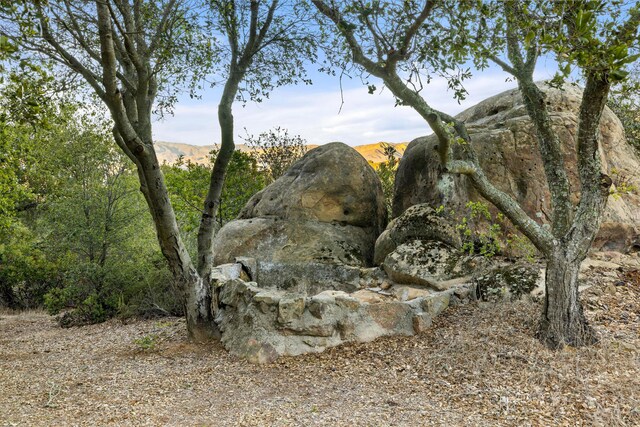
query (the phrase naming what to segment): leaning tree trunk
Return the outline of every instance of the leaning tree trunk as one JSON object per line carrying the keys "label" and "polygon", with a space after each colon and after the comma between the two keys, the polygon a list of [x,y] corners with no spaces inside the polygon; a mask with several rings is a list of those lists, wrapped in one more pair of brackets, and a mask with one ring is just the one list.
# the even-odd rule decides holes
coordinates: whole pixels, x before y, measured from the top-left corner
{"label": "leaning tree trunk", "polygon": [[198,257],[197,270],[198,274],[203,280],[203,289],[206,289],[207,294],[201,297],[208,302],[210,321],[213,322],[217,314],[218,302],[217,289],[211,289],[210,279],[214,256],[213,249],[213,241],[215,229],[215,220],[218,213],[227,169],[235,150],[234,137],[234,120],[232,112],[232,105],[244,72],[233,72],[236,68],[232,66],[232,72],[225,86],[218,109],[218,117],[221,130],[221,147],[216,157],[210,179],[209,188],[205,200],[197,239],[198,245]]}
{"label": "leaning tree trunk", "polygon": [[563,251],[559,249],[555,253],[548,257],[546,269],[545,282],[546,289],[543,312],[539,332],[539,337],[543,343],[552,348],[557,348],[564,345],[579,346],[590,345],[597,341],[595,332],[589,325],[583,311],[578,292],[580,266],[584,258],[572,259]]}
{"label": "leaning tree trunk", "polygon": [[137,156],[138,162],[146,187],[153,183],[154,191],[147,191],[147,198],[156,229],[157,235],[161,250],[168,263],[173,276],[181,291],[187,323],[188,336],[197,341],[205,341],[218,336],[218,330],[211,316],[210,300],[208,296],[208,284],[198,272],[181,238],[174,211],[170,201],[169,195],[159,163],[152,144],[148,142]]}

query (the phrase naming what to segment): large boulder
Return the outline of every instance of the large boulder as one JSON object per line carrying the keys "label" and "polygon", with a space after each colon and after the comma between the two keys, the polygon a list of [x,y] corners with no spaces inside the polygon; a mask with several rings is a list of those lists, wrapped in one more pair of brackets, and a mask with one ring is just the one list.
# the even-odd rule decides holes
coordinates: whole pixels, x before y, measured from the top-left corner
{"label": "large boulder", "polygon": [[398,217],[394,219],[376,241],[374,262],[381,267],[392,283],[415,286],[441,291],[457,284],[466,282],[471,273],[483,267],[487,260],[479,257],[472,256],[461,250],[461,239],[458,231],[442,210],[435,210],[427,204],[419,204],[410,207]]}
{"label": "large boulder", "polygon": [[[550,198],[534,128],[528,116],[519,91],[509,90],[486,100],[459,114],[457,118],[465,122],[481,165],[489,179],[500,189],[508,193],[539,223],[548,223],[551,216]],[[457,212],[470,200],[482,200],[465,178],[448,176],[440,166],[435,149],[437,142],[434,135],[413,140],[409,145],[400,163],[396,177],[392,216],[398,216],[412,205],[424,202],[434,207],[442,205]],[[578,201],[580,188],[577,170],[576,137],[581,89],[567,85],[563,90],[550,88],[542,82],[540,86],[545,92],[552,123],[561,140],[564,159],[568,169],[573,201]],[[600,149],[603,171],[613,178],[614,185],[624,183],[627,188],[640,188],[640,162],[633,150],[626,142],[622,125],[612,111],[606,107],[600,125]],[[637,244],[640,227],[640,197],[637,193],[609,198],[603,221],[603,226],[595,245],[597,249],[628,250],[630,245]]]}
{"label": "large boulder", "polygon": [[327,348],[351,342],[367,342],[382,336],[413,335],[422,333],[430,327],[433,319],[449,306],[468,302],[474,299],[476,292],[471,283],[462,284],[440,291],[433,291],[405,286],[395,286],[388,292],[369,290],[361,290],[351,293],[327,289],[312,296],[278,289],[260,287],[257,282],[247,282],[240,277],[244,265],[228,264],[214,268],[213,274],[216,278],[214,289],[216,296],[213,308],[217,311],[216,320],[222,334],[221,341],[229,351],[254,363],[269,363],[281,356],[293,356],[306,353],[321,352]]}
{"label": "large boulder", "polygon": [[272,286],[306,292],[312,292],[323,286],[329,289],[338,289],[346,283],[357,281],[360,267],[372,265],[375,240],[386,225],[386,212],[381,184],[375,172],[361,155],[347,145],[337,142],[321,146],[310,151],[290,168],[282,177],[251,198],[236,220],[226,224],[214,238],[214,265],[233,262],[240,257],[256,259],[257,267],[253,280],[258,280],[261,286]]}
{"label": "large boulder", "polygon": [[461,212],[469,198],[467,180],[466,176],[446,174],[440,162],[438,151],[438,140],[433,136],[418,138],[410,142],[402,156],[396,174],[394,184],[394,191],[392,203],[392,217],[396,218],[412,206],[420,204],[426,204],[434,208],[444,206],[457,212]]}
{"label": "large boulder", "polygon": [[397,283],[427,286],[436,289],[441,288],[441,283],[460,276],[466,272],[459,267],[460,261],[464,258],[459,251],[444,243],[436,241],[426,241],[419,238],[400,245],[393,251],[387,255],[383,262],[382,267],[390,279]]}
{"label": "large boulder", "polygon": [[444,243],[454,248],[459,248],[461,245],[461,239],[459,233],[450,222],[450,221],[427,204],[424,203],[411,206],[398,217],[391,221],[386,229],[378,238],[375,245],[374,263],[379,266],[384,261],[388,254],[392,252],[399,246],[409,241],[417,239],[440,242]]}

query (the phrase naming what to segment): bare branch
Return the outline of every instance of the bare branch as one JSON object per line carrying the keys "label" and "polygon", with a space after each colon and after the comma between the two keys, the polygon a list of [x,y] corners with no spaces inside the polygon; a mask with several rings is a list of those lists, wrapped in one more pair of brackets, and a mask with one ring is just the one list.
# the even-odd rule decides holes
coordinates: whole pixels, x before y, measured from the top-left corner
{"label": "bare branch", "polygon": [[103,100],[105,96],[105,91],[103,87],[100,83],[100,78],[93,72],[86,67],[74,56],[57,42],[56,38],[51,34],[48,21],[44,14],[41,1],[37,0],[36,3],[36,7],[38,12],[42,35],[46,42],[50,44],[65,64],[75,71],[81,74],[90,86],[95,90],[97,95]]}

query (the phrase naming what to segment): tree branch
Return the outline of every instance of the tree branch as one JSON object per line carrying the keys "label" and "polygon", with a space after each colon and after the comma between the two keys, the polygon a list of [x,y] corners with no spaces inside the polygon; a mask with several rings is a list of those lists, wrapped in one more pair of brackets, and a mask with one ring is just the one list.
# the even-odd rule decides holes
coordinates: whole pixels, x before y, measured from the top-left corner
{"label": "tree branch", "polygon": [[48,22],[43,10],[41,0],[36,0],[36,7],[43,37],[46,42],[53,47],[62,60],[72,69],[82,75],[87,82],[95,91],[98,96],[103,100],[105,96],[105,91],[100,82],[100,78],[94,73],[86,67],[76,58],[59,44],[56,39],[52,36]]}
{"label": "tree branch", "polygon": [[[255,49],[256,51],[260,50],[262,44],[271,26],[275,12],[278,6],[279,0],[273,0],[270,6],[268,11],[267,16],[257,37],[255,44]],[[253,20],[252,23],[253,26]]]}
{"label": "tree branch", "polygon": [[[312,0],[312,3],[317,7],[320,12],[332,21],[336,25],[338,30],[343,36],[347,42],[354,58],[354,61],[361,65],[367,70],[378,77],[384,75],[385,71],[384,67],[372,61],[364,55],[362,48],[353,34],[353,28],[355,26],[344,19],[337,8],[331,8],[323,0]],[[374,72],[370,70],[376,70]]]}
{"label": "tree branch", "polygon": [[516,19],[517,13],[512,2],[507,2],[505,6],[507,13],[507,50],[519,87],[526,108],[536,130],[539,148],[551,197],[551,203],[553,208],[552,231],[554,236],[559,237],[565,234],[569,229],[573,213],[573,206],[570,199],[570,188],[560,141],[557,134],[552,127],[552,122],[547,107],[544,94],[533,81],[533,68],[523,58],[516,32],[517,21]]}
{"label": "tree branch", "polygon": [[427,0],[421,12],[418,16],[412,23],[406,31],[402,39],[402,43],[399,47],[398,54],[398,58],[396,61],[401,59],[405,59],[413,39],[424,22],[429,16],[433,10],[436,4],[436,0]]}
{"label": "tree branch", "polygon": [[165,7],[164,12],[161,19],[156,32],[151,38],[149,49],[149,53],[154,53],[162,37],[162,34],[166,32],[166,27],[168,19],[171,15],[176,3],[176,0],[171,0]]}

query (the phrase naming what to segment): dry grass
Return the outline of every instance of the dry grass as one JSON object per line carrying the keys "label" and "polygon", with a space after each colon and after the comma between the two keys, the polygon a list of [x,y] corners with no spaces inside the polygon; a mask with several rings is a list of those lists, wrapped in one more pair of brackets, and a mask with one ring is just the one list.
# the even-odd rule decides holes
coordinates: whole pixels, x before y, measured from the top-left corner
{"label": "dry grass", "polygon": [[532,338],[540,307],[532,302],[472,305],[453,309],[436,321],[433,329],[418,337],[382,339],[373,343],[338,347],[322,354],[283,359],[270,366],[254,366],[230,356],[219,345],[199,346],[186,341],[183,320],[142,321],[124,325],[115,321],[82,328],[60,330],[45,313],[0,314],[0,425],[155,425],[198,426],[202,425],[283,426],[293,425],[370,426],[538,426],[563,425],[640,426],[640,274],[602,280],[584,294],[589,315],[603,339],[598,345],[589,348],[549,351]]}

